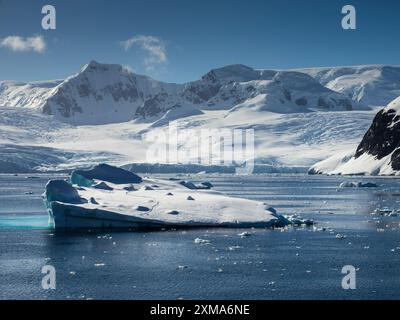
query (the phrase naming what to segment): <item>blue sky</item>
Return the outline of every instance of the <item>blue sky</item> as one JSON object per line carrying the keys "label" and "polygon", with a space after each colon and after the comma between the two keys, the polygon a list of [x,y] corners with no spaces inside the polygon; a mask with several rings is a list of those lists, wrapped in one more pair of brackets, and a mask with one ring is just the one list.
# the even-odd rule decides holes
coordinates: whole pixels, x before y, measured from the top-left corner
{"label": "blue sky", "polygon": [[[11,36],[18,36],[25,40],[31,37],[41,37],[46,47],[39,52],[32,50],[14,51],[7,45],[0,46],[0,79],[25,80],[40,80],[62,78],[77,72],[81,66],[93,59],[105,63],[117,63],[129,66],[138,73],[147,74],[157,79],[172,82],[183,82],[197,79],[212,68],[238,63],[257,68],[282,68],[366,64],[399,64],[400,42],[398,38],[400,31],[400,2],[396,0],[350,0],[346,1],[334,0],[170,0],[63,0],[0,0],[0,42]],[[341,25],[341,7],[346,4],[353,4],[357,11],[357,30],[342,30]],[[57,30],[43,30],[41,26],[41,7],[46,4],[55,5],[57,12]]]}

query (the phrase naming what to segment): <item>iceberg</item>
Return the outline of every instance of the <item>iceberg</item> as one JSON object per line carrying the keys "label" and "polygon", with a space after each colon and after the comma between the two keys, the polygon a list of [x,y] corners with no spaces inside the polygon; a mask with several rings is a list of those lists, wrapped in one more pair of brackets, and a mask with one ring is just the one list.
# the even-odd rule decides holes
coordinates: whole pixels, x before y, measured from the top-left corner
{"label": "iceberg", "polygon": [[146,178],[142,178],[131,172],[123,169],[102,164],[88,170],[78,170],[73,172],[69,181],[61,180],[52,180],[47,183],[44,198],[45,205],[48,211],[51,225],[57,230],[86,229],[130,229],[134,230],[147,229],[201,227],[283,227],[290,224],[289,220],[279,214],[265,203],[252,200],[231,197],[211,189],[211,183],[200,184],[195,186],[182,184],[178,181]]}
{"label": "iceberg", "polygon": [[342,182],[339,187],[342,188],[374,188],[378,187],[378,185],[374,183],[370,182],[358,182],[344,181],[346,182]]}

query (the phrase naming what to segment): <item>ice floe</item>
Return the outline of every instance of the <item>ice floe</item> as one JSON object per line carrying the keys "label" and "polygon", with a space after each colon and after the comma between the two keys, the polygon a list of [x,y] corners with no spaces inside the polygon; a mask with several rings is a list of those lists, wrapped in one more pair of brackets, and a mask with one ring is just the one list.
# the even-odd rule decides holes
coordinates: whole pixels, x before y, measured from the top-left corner
{"label": "ice floe", "polygon": [[298,226],[303,226],[301,225],[307,226],[311,226],[315,224],[315,223],[313,220],[309,219],[304,219],[298,215],[296,214],[292,215],[285,215],[285,217],[289,222],[291,225]]}
{"label": "ice floe", "polygon": [[400,214],[400,210],[398,209],[383,208],[379,209],[380,208],[376,209],[370,214],[375,215],[383,216],[394,217],[398,217]]}
{"label": "ice floe", "polygon": [[340,184],[340,188],[374,188],[378,187],[378,185],[374,183],[368,182],[359,182],[345,181],[347,182],[343,182]]}
{"label": "ice floe", "polygon": [[211,241],[209,240],[198,238],[197,237],[194,241],[195,244],[211,244]]}

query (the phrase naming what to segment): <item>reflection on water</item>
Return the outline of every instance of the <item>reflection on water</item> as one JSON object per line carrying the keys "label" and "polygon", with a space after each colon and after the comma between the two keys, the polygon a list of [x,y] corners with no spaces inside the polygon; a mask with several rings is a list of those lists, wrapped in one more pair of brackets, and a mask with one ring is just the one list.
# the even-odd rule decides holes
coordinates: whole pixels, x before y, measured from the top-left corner
{"label": "reflection on water", "polygon": [[48,218],[46,215],[19,215],[15,214],[13,215],[2,215],[0,218],[0,230],[3,229],[49,229]]}

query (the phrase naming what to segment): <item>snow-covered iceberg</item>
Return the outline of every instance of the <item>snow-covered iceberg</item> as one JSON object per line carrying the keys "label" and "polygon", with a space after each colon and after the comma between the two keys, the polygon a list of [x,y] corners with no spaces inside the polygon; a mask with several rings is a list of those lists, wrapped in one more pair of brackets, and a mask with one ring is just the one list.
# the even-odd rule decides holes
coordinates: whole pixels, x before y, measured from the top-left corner
{"label": "snow-covered iceberg", "polygon": [[53,180],[48,182],[44,196],[51,223],[56,229],[120,229],[145,229],[169,227],[173,228],[184,227],[282,227],[290,223],[288,219],[278,214],[265,203],[251,200],[229,197],[211,189],[212,185],[208,183],[199,184],[208,188],[190,188],[178,181],[142,178],[126,170],[106,165],[99,165],[89,170],[80,170],[72,173],[70,182],[62,180]]}

